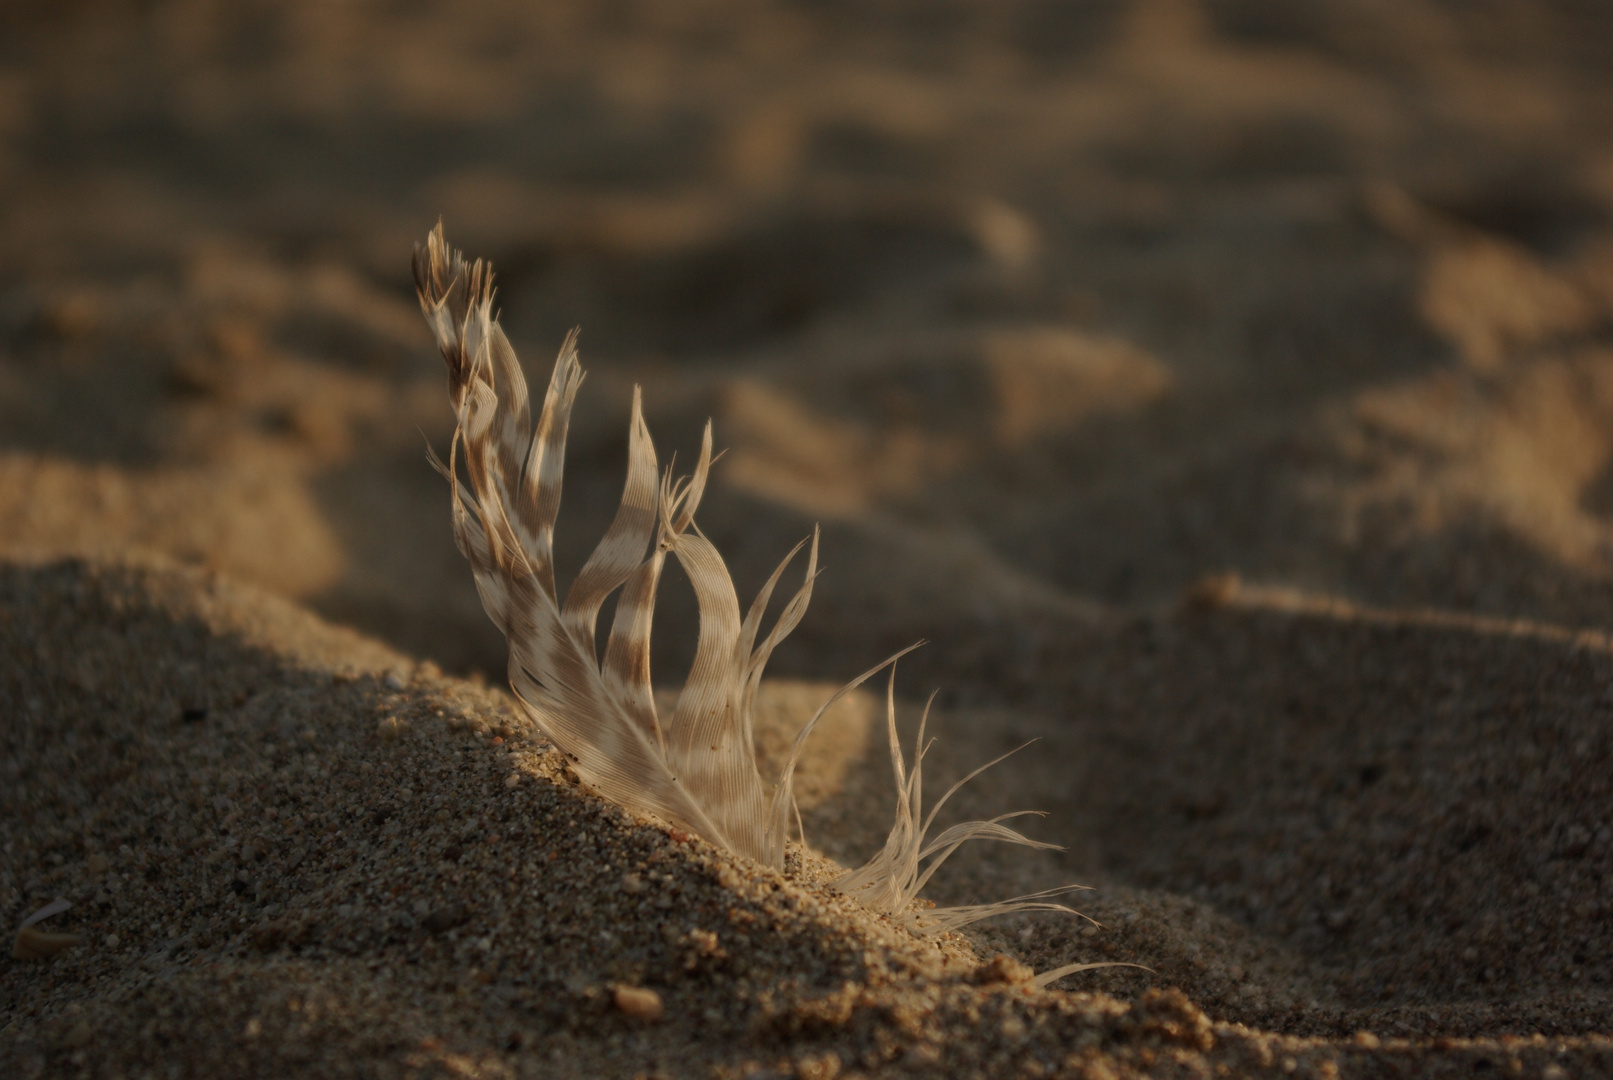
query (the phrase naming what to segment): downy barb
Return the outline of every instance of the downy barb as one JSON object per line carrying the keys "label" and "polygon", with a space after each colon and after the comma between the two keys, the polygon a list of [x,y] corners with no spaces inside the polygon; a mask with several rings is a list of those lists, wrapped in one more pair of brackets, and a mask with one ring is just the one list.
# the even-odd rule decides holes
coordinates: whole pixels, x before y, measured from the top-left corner
{"label": "downy barb", "polygon": [[920,936],[931,936],[998,915],[1027,910],[1061,911],[1080,916],[1072,909],[1052,899],[1084,888],[1079,885],[1064,886],[993,903],[923,910],[914,906],[918,895],[941,865],[963,844],[973,840],[993,840],[1042,849],[1056,849],[1056,845],[1031,840],[1002,822],[1027,815],[1043,816],[1038,810],[1008,813],[989,820],[964,822],[950,827],[928,843],[925,838],[939,811],[962,786],[1015,752],[1011,751],[977,768],[954,784],[925,816],[922,801],[922,765],[930,744],[924,740],[933,694],[925,706],[917,732],[912,767],[908,770],[898,736],[894,695],[895,667],[893,662],[887,685],[886,706],[888,740],[897,796],[896,817],[883,849],[864,865],[837,880],[834,886],[872,909],[887,914]]}

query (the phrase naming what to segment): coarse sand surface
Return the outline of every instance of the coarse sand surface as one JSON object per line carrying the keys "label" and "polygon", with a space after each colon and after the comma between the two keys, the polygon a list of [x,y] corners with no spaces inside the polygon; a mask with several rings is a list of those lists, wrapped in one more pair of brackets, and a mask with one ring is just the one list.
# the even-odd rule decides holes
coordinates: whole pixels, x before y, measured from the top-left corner
{"label": "coarse sand surface", "polygon": [[[798,850],[783,874],[739,862],[695,838],[628,815],[588,793],[501,694],[455,679],[250,588],[161,562],[111,567],[72,561],[10,567],[0,580],[0,642],[13,662],[4,685],[7,841],[0,879],[18,916],[61,896],[75,907],[50,922],[81,940],[44,961],[13,961],[4,980],[2,1054],[25,1074],[139,1074],[166,1060],[187,1074],[741,1075],[759,1067],[809,1076],[897,1071],[922,1075],[1107,1073],[1453,1075],[1490,1067],[1581,1075],[1609,1068],[1606,919],[1572,887],[1581,875],[1606,872],[1607,835],[1559,827],[1551,808],[1605,794],[1610,746],[1566,709],[1554,724],[1506,723],[1504,703],[1480,754],[1435,722],[1394,744],[1376,725],[1315,719],[1308,738],[1282,750],[1281,776],[1232,801],[1202,784],[1271,739],[1253,723],[1217,726],[1236,749],[1211,750],[1191,717],[1144,741],[1135,716],[1075,755],[1097,765],[1070,803],[1108,827],[1085,839],[1138,881],[1197,878],[1215,884],[1190,897],[1148,887],[1100,888],[1083,908],[1105,926],[1023,915],[984,935],[925,942],[831,891],[832,862]],[[1183,667],[1216,667],[1264,640],[1327,639],[1346,612],[1300,612],[1252,603],[1184,614],[1126,632],[1160,634]],[[802,776],[811,826],[888,809],[862,780],[877,707],[864,697],[843,708]],[[1606,642],[1506,642],[1528,628],[1466,628],[1467,660],[1483,660],[1501,639],[1519,672],[1493,660],[1495,684],[1530,676],[1566,700],[1606,678]],[[771,686],[760,710],[764,749],[801,722],[826,686]],[[1152,973],[1111,969],[1068,977],[1109,991],[1035,989],[1030,973],[1074,958],[1147,963]],[[1427,628],[1382,619],[1366,647],[1429,650]],[[1039,871],[1004,861],[960,875],[967,888],[1004,890]],[[1514,777],[1546,743],[1563,747],[1537,784]],[[1515,791],[1476,815],[1471,791],[1488,784]],[[1246,928],[1290,923],[1286,950]],[[1028,794],[1023,773],[990,797]],[[1122,792],[1095,780],[1108,766]]]}

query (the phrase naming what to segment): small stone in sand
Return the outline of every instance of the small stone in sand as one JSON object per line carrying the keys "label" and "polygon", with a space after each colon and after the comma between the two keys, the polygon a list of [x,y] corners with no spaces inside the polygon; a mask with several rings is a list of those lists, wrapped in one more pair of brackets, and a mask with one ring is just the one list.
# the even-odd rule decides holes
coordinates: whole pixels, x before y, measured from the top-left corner
{"label": "small stone in sand", "polygon": [[918,1070],[928,1069],[936,1065],[941,1059],[940,1052],[933,1046],[921,1043],[911,1047],[904,1056],[903,1065],[909,1069]]}
{"label": "small stone in sand", "polygon": [[831,1050],[821,1055],[807,1055],[795,1062],[795,1075],[798,1080],[833,1080],[840,1075],[841,1063],[838,1055]]}
{"label": "small stone in sand", "polygon": [[973,981],[980,985],[988,985],[996,983],[1023,983],[1031,981],[1035,973],[1028,965],[1003,954],[998,954],[977,968],[973,974]]}
{"label": "small stone in sand", "polygon": [[1236,599],[1242,586],[1241,577],[1234,571],[1206,575],[1189,585],[1181,595],[1182,606],[1189,611],[1204,612],[1224,607]]}
{"label": "small stone in sand", "polygon": [[665,1013],[660,995],[653,990],[628,986],[617,986],[613,992],[614,1004],[618,1010],[631,1017],[642,1020],[652,1021],[661,1019]]}
{"label": "small stone in sand", "polygon": [[46,959],[53,956],[67,948],[80,943],[80,935],[69,933],[55,933],[39,930],[32,927],[24,927],[17,932],[12,952],[13,959],[22,960],[35,960]]}

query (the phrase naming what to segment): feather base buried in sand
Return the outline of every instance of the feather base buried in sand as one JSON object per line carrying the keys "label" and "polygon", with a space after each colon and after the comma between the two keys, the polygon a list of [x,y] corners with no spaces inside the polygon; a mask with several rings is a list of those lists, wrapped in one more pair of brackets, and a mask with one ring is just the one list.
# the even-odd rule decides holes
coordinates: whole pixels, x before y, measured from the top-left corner
{"label": "feather base buried in sand", "polygon": [[[567,755],[584,784],[622,806],[699,835],[736,855],[782,870],[792,824],[802,832],[792,781],[805,742],[831,705],[884,668],[892,668],[886,715],[898,798],[897,817],[883,850],[834,886],[922,936],[953,930],[993,915],[1029,910],[1073,911],[1051,899],[1080,887],[1067,886],[988,904],[914,911],[918,893],[948,856],[969,840],[995,840],[1046,849],[1002,823],[1018,813],[951,826],[927,844],[924,838],[940,807],[980,768],[952,788],[921,821],[923,731],[909,772],[896,737],[893,666],[911,647],[868,669],[829,698],[800,730],[780,774],[769,784],[758,768],[754,739],[756,695],[767,660],[805,615],[818,569],[818,532],[811,537],[803,580],[764,636],[762,622],[778,581],[808,540],[786,554],[743,616],[724,560],[694,523],[713,461],[711,424],[707,423],[695,468],[688,478],[661,472],[635,386],[629,428],[628,473],[616,516],[563,599],[556,588],[552,547],[571,410],[583,378],[573,330],[560,350],[535,422],[521,365],[493,311],[493,270],[447,246],[440,222],[415,253],[413,266],[419,303],[446,362],[456,423],[446,463],[433,453],[431,461],[450,483],[453,536],[471,566],[484,609],[508,640],[510,687],[542,732]],[[650,635],[657,592],[668,554],[678,561],[696,593],[700,624],[693,665],[669,717],[658,713],[650,673]],[[602,659],[596,648],[596,623],[607,597],[620,590]],[[1047,975],[1052,978],[1102,965],[1075,965]]]}

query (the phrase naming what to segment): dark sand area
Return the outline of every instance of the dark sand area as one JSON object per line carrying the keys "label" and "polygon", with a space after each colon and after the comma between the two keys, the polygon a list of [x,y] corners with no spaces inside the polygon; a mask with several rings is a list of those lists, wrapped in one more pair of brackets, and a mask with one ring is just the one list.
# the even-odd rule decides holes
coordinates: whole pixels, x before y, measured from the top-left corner
{"label": "dark sand area", "polygon": [[[0,959],[0,1075],[39,1076],[1592,1076],[1613,1074],[1613,12],[1592,0],[1093,0],[1064,3],[14,3],[0,7],[0,906],[10,929],[58,897],[74,905],[36,928],[81,939],[45,960]],[[441,364],[414,302],[408,255],[440,215],[452,242],[498,267],[503,322],[538,386],[574,324],[589,374],[574,415],[557,540],[561,578],[576,573],[617,507],[635,383],[662,456],[691,462],[707,416],[723,449],[699,516],[747,600],[788,548],[821,522],[823,572],[805,621],[774,658],[758,738],[769,763],[831,688],[920,637],[897,680],[905,733],[935,688],[930,790],[1032,737],[1039,741],[966,787],[949,814],[1048,810],[1026,830],[1065,849],[961,852],[926,893],[940,903],[974,903],[1074,881],[1092,919],[1019,914],[926,942],[828,888],[882,843],[893,803],[878,695],[856,695],[817,737],[798,787],[810,846],[779,875],[589,795],[504,693],[505,652],[450,536],[447,487],[424,460],[452,431]],[[675,686],[694,652],[694,600],[669,573],[653,649],[658,681]],[[1082,959],[1146,964],[1081,973],[1039,990],[1028,974]],[[665,1015],[635,1018],[619,987],[654,989]]]}

